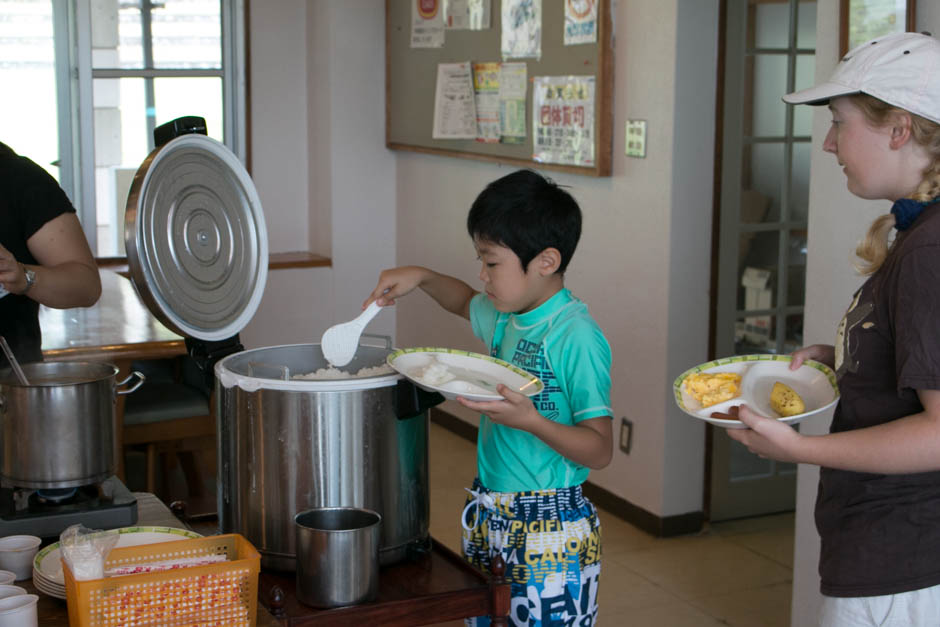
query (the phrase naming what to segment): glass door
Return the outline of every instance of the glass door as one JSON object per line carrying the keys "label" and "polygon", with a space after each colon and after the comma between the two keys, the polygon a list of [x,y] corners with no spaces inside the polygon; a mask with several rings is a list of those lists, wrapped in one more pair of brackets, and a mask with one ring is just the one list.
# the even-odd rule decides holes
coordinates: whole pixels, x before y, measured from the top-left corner
{"label": "glass door", "polygon": [[[786,354],[802,345],[811,128],[811,109],[784,104],[781,95],[813,84],[815,63],[816,2],[793,0],[728,0],[724,35],[725,51],[721,161],[721,176],[715,357],[759,353]],[[759,458],[731,439],[719,428],[711,432],[710,518],[720,520],[787,510],[794,508],[796,466]]]}

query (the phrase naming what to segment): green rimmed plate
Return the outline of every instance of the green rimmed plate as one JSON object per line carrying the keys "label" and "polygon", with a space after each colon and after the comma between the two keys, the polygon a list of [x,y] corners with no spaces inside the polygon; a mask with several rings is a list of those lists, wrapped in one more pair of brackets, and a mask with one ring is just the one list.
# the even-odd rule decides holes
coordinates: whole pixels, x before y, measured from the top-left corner
{"label": "green rimmed plate", "polygon": [[[33,562],[33,582],[44,592],[49,595],[65,599],[64,578],[62,570],[60,543],[56,542],[41,549],[36,555]],[[171,527],[153,526],[131,526],[114,530],[119,534],[118,543],[114,546],[120,547],[176,541],[204,537],[199,533],[185,529]]]}
{"label": "green rimmed plate", "polygon": [[[835,373],[827,365],[808,359],[794,372],[789,369],[791,355],[752,354],[729,357],[705,363],[685,371],[674,381],[673,390],[677,404],[686,414],[724,428],[746,428],[740,421],[710,417],[713,412],[727,413],[729,407],[744,404],[762,415],[777,418],[786,424],[795,424],[830,408],[840,399]],[[684,381],[691,373],[714,373],[729,372],[741,375],[740,396],[705,408],[684,389]],[[803,399],[807,409],[804,413],[782,419],[770,407],[770,391],[777,380],[793,388]]]}
{"label": "green rimmed plate", "polygon": [[540,393],[544,387],[543,382],[529,373],[505,361],[489,356],[464,350],[433,347],[419,347],[396,350],[387,356],[387,362],[391,367],[423,389],[438,392],[450,400],[460,396],[469,400],[482,401],[503,400],[502,396],[497,392],[497,384],[503,384],[528,396]]}

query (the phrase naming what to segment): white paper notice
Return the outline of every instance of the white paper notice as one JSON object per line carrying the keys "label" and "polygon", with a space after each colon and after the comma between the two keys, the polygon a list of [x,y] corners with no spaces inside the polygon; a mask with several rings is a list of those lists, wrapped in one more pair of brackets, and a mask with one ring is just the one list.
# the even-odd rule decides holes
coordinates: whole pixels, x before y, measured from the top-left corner
{"label": "white paper notice", "polygon": [[571,45],[597,42],[597,0],[565,0],[564,45]]}
{"label": "white paper notice", "polygon": [[533,160],[539,162],[585,166],[593,166],[595,162],[594,155],[595,139],[594,120],[595,76],[559,76],[555,77],[535,77],[533,85]]}
{"label": "white paper notice", "polygon": [[470,61],[462,63],[439,64],[436,87],[432,139],[475,139],[477,128],[472,70]]}
{"label": "white paper notice", "polygon": [[431,48],[444,47],[444,25],[443,12],[441,8],[441,0],[411,0],[412,8],[411,48]]}
{"label": "white paper notice", "polygon": [[524,143],[526,135],[526,127],[527,66],[523,61],[513,63],[502,63],[500,68],[499,85],[499,114],[501,142],[506,143]]}
{"label": "white paper notice", "polygon": [[452,29],[484,30],[490,28],[490,20],[491,0],[443,0],[444,4],[445,28]]}
{"label": "white paper notice", "polygon": [[504,58],[541,58],[541,42],[542,4],[541,0],[502,0],[501,21],[502,25],[501,38],[501,53]]}

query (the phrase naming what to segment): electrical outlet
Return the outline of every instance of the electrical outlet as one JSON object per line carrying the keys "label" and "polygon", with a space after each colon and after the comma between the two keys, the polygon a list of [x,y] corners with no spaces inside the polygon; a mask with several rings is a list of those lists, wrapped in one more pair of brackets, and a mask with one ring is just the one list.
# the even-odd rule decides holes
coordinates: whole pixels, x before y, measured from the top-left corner
{"label": "electrical outlet", "polygon": [[626,122],[625,135],[625,154],[630,157],[645,158],[646,150],[647,122],[644,120],[629,120]]}
{"label": "electrical outlet", "polygon": [[632,422],[623,416],[622,420],[620,434],[620,440],[619,444],[620,448],[625,454],[629,454],[630,452],[632,441]]}

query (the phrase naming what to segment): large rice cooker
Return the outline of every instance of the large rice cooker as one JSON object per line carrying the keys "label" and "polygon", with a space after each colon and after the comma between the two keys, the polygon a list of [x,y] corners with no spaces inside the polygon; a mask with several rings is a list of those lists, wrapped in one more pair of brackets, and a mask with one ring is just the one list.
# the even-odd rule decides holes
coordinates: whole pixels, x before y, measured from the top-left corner
{"label": "large rice cooker", "polygon": [[[313,507],[352,506],[373,509],[383,516],[380,562],[388,565],[428,546],[429,536],[427,409],[443,400],[438,394],[428,395],[396,373],[354,378],[323,380],[293,379],[294,375],[311,373],[327,365],[317,344],[301,344],[243,351],[237,336],[258,309],[266,280],[268,251],[263,211],[253,184],[241,163],[224,145],[204,135],[202,118],[182,118],[155,129],[156,147],[136,172],[126,207],[125,239],[131,278],[143,301],[162,323],[185,337],[190,352],[207,371],[215,374],[218,468],[218,505],[221,533],[242,533],[260,551],[264,568],[295,570],[294,514]],[[383,365],[392,348],[387,339],[384,346],[361,346],[346,372]]]}

